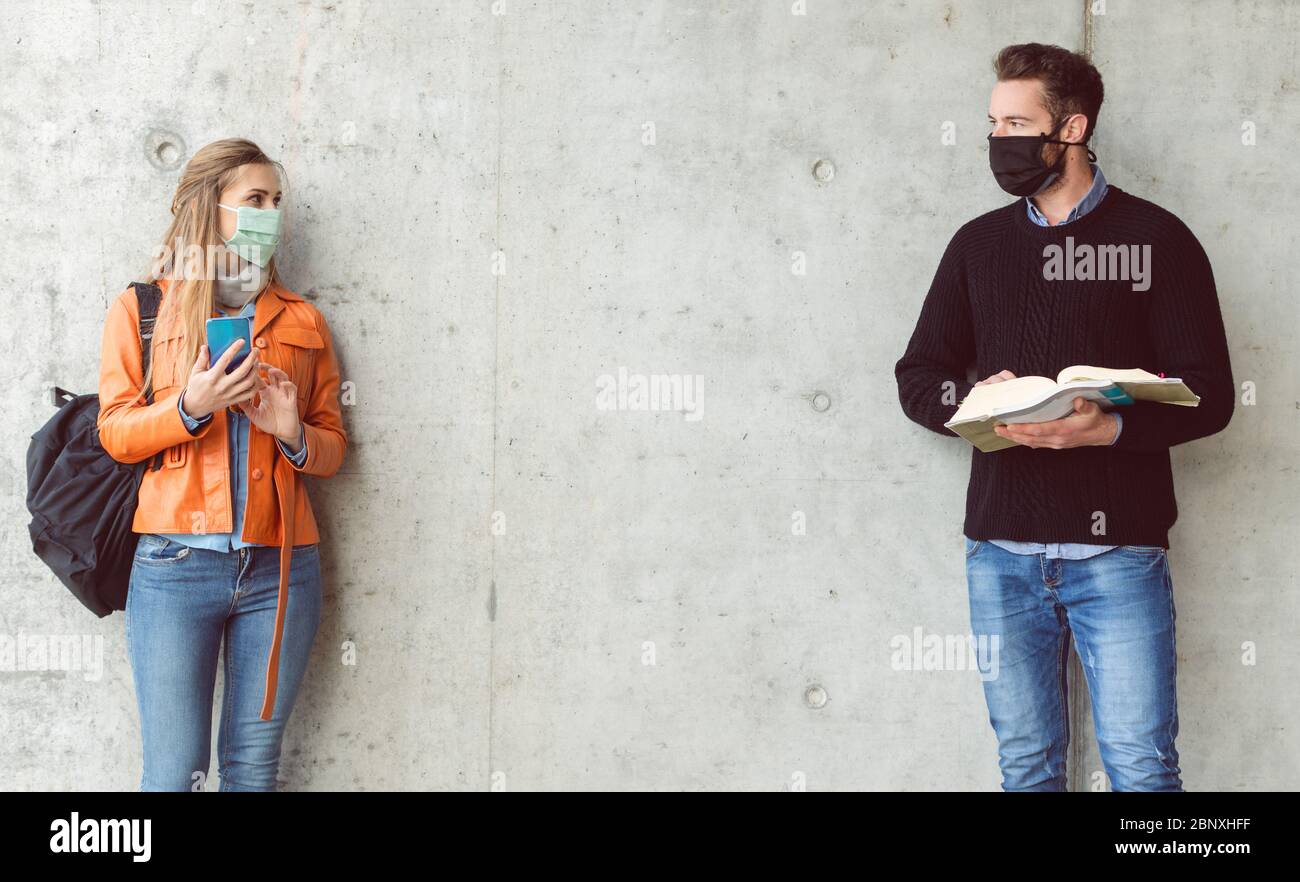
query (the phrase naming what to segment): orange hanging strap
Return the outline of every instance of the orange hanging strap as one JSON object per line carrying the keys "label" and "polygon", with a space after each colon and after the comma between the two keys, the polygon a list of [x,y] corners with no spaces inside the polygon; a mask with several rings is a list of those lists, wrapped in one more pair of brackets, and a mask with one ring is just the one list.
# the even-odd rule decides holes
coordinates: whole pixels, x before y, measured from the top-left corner
{"label": "orange hanging strap", "polygon": [[281,517],[282,533],[280,552],[280,564],[279,587],[273,640],[267,663],[264,703],[260,713],[260,720],[270,720],[273,714],[277,690],[280,649],[287,608],[290,567],[294,533],[294,515],[296,470],[277,450],[275,457],[276,463],[273,469],[273,479]]}

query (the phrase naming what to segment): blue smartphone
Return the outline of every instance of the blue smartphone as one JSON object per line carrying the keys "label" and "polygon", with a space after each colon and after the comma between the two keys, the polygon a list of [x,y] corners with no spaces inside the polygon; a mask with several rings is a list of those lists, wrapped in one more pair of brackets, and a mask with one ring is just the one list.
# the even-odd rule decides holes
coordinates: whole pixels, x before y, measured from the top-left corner
{"label": "blue smartphone", "polygon": [[244,345],[237,351],[226,369],[226,373],[232,373],[251,352],[252,342],[252,319],[248,317],[220,317],[206,320],[206,331],[210,365],[214,364],[237,339],[244,339]]}

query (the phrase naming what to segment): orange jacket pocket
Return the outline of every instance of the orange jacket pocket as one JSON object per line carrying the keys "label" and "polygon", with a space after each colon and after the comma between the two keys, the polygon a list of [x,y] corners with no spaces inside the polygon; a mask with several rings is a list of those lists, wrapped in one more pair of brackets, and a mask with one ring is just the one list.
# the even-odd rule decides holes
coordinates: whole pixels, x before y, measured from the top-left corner
{"label": "orange jacket pocket", "polygon": [[273,330],[273,335],[277,341],[293,346],[311,349],[321,349],[325,346],[322,337],[314,328],[291,327],[278,327]]}
{"label": "orange jacket pocket", "polygon": [[324,347],[324,342],[320,334],[312,328],[287,326],[272,328],[272,335],[285,362],[285,368],[298,389],[300,402],[305,402],[310,394],[316,356]]}

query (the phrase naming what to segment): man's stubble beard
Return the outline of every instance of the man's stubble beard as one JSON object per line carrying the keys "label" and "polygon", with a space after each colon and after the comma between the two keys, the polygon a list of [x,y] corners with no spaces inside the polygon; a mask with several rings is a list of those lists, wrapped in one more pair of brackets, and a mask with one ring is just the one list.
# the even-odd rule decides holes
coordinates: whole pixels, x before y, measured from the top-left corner
{"label": "man's stubble beard", "polygon": [[[1072,163],[1068,155],[1063,164],[1062,172],[1044,189],[1035,195],[1034,198],[1049,197],[1058,193],[1066,186],[1067,178],[1072,182],[1074,173],[1071,169]],[[1049,145],[1068,153],[1073,148],[1060,145]],[[1060,154],[1053,158],[1059,160]],[[1048,161],[1049,166],[1053,163]]]}

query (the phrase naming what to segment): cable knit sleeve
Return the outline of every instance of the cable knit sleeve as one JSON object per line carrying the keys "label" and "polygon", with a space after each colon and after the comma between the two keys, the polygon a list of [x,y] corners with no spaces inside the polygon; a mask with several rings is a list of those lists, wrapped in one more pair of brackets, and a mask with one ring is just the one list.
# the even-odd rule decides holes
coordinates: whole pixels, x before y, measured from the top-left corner
{"label": "cable knit sleeve", "polygon": [[1173,215],[1168,215],[1158,235],[1152,236],[1151,271],[1154,275],[1146,331],[1151,342],[1153,363],[1145,369],[1181,379],[1202,399],[1195,408],[1141,400],[1123,408],[1124,428],[1112,449],[1123,451],[1155,452],[1221,431],[1229,423],[1234,409],[1235,389],[1227,341],[1212,269],[1203,247],[1187,227]]}
{"label": "cable knit sleeve", "polygon": [[974,360],[975,348],[974,331],[966,280],[966,268],[963,251],[963,231],[959,230],[947,247],[927,293],[917,322],[905,352],[895,365],[895,374],[901,406],[908,418],[934,432],[950,437],[960,437],[944,426],[973,386],[966,378],[966,368]]}

